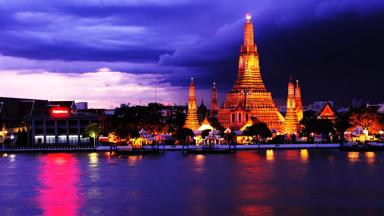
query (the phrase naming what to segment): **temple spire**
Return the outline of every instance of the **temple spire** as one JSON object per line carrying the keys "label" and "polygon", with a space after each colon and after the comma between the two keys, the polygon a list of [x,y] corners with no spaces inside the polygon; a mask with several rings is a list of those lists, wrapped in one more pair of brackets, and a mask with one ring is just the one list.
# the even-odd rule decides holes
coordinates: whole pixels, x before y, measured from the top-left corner
{"label": "temple spire", "polygon": [[260,71],[259,58],[256,45],[254,41],[254,30],[252,22],[248,17],[244,27],[244,41],[241,47],[239,61],[238,73],[236,82],[233,88],[234,91],[240,92],[244,90],[263,91],[267,91],[261,77]]}
{"label": "temple spire", "polygon": [[296,134],[298,130],[299,123],[298,121],[298,117],[296,111],[295,89],[295,85],[292,79],[292,75],[288,84],[288,95],[287,100],[286,115],[285,119],[284,126],[285,133],[290,134]]}
{"label": "temple spire", "polygon": [[212,92],[211,105],[210,116],[212,117],[216,117],[219,111],[218,99],[217,95],[216,84],[215,82],[213,83]]}
{"label": "temple spire", "polygon": [[300,85],[298,80],[296,80],[295,90],[295,94],[296,110],[298,118],[299,123],[303,118],[303,109],[302,105],[301,90]]}
{"label": "temple spire", "polygon": [[269,128],[276,131],[281,132],[284,130],[283,126],[284,118],[278,110],[274,103],[271,93],[267,91],[261,76],[260,67],[259,56],[254,39],[254,28],[252,22],[251,16],[247,15],[244,25],[244,40],[240,47],[240,53],[238,66],[237,79],[231,91],[227,94],[223,105],[218,114],[218,120],[222,126],[237,130],[243,127],[250,118],[256,118],[262,122],[266,123]]}
{"label": "temple spire", "polygon": [[244,46],[254,46],[254,30],[253,25],[251,21],[251,17],[248,13],[246,16],[246,23],[244,29]]}
{"label": "temple spire", "polygon": [[184,128],[188,128],[194,130],[198,129],[200,125],[199,126],[197,115],[196,96],[194,81],[193,77],[192,79],[191,77],[191,82],[189,88],[188,106],[187,115],[184,126]]}

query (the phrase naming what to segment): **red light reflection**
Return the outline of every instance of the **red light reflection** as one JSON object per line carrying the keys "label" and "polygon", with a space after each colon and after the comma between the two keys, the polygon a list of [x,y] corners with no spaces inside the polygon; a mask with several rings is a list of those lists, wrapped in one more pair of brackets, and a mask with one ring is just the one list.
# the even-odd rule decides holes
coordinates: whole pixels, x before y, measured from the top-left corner
{"label": "red light reflection", "polygon": [[61,153],[59,154],[48,154],[41,157],[42,166],[41,167],[39,177],[40,182],[38,202],[43,211],[43,215],[50,216],[64,215],[68,216],[73,215],[77,215],[81,200],[78,193],[77,186],[79,183],[79,171],[77,158],[70,154]]}

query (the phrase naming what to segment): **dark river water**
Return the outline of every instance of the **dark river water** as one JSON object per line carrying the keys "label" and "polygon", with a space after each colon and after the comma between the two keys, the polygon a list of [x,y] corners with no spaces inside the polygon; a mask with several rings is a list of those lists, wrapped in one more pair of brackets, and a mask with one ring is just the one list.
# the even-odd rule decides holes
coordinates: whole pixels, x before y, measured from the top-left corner
{"label": "dark river water", "polygon": [[384,153],[349,153],[336,150],[288,150],[270,151],[242,151],[229,155],[183,155],[179,152],[167,152],[163,155],[126,156],[114,157],[106,153],[58,153],[36,154],[10,154],[0,158],[0,215],[46,215],[50,216],[65,215],[243,215],[384,215]]}

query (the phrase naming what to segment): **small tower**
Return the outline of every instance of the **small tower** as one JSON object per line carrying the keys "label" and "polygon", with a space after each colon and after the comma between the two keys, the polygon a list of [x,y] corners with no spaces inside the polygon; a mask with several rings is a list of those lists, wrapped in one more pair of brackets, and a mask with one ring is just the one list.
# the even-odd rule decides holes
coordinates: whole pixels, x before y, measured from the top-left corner
{"label": "small tower", "polygon": [[299,122],[303,119],[303,109],[302,105],[301,90],[300,85],[298,80],[296,80],[295,90],[295,94],[296,108],[297,118]]}
{"label": "small tower", "polygon": [[198,120],[199,122],[203,122],[203,120],[207,117],[208,113],[208,110],[204,103],[203,99],[203,95],[202,98],[200,106],[197,108],[197,112]]}
{"label": "small tower", "polygon": [[293,134],[297,133],[299,125],[298,118],[296,111],[295,89],[295,85],[291,78],[288,84],[288,93],[287,102],[286,115],[284,125],[285,133],[288,134]]}
{"label": "small tower", "polygon": [[199,127],[200,126],[198,120],[197,115],[196,96],[195,87],[193,78],[191,78],[191,82],[189,88],[188,106],[187,115],[184,126],[184,128],[188,128],[192,130],[197,130]]}
{"label": "small tower", "polygon": [[218,98],[217,94],[216,85],[214,81],[212,89],[211,107],[210,113],[210,117],[217,117],[219,111]]}

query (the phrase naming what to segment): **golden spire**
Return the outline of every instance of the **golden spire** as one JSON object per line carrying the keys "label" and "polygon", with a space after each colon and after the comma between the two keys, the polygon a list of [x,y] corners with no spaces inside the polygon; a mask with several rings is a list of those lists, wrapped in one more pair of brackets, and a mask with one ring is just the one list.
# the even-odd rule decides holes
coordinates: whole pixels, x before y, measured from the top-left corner
{"label": "golden spire", "polygon": [[240,92],[245,90],[260,91],[267,91],[262,80],[260,72],[259,59],[256,46],[254,40],[254,29],[249,15],[247,15],[247,20],[244,27],[244,41],[241,47],[241,50],[239,60],[238,73],[236,82],[233,88],[234,91]]}
{"label": "golden spire", "polygon": [[296,110],[298,118],[299,123],[303,118],[303,109],[302,105],[301,90],[300,85],[298,80],[296,80],[295,90],[295,94]]}
{"label": "golden spire", "polygon": [[200,125],[199,126],[197,115],[196,96],[194,81],[193,77],[192,79],[191,77],[191,82],[189,88],[188,106],[187,115],[184,126],[184,128],[188,128],[194,130],[198,129]]}
{"label": "golden spire", "polygon": [[241,45],[238,68],[237,79],[231,91],[227,95],[223,107],[219,110],[218,119],[220,124],[227,128],[228,126],[232,129],[239,129],[244,126],[249,119],[253,117],[267,124],[270,129],[281,132],[284,130],[283,126],[284,118],[275,106],[271,93],[267,91],[261,77],[259,61],[259,57],[254,39],[254,30],[250,15],[247,14],[244,29],[244,41]]}
{"label": "golden spire", "polygon": [[288,85],[288,95],[287,100],[286,115],[285,119],[284,126],[285,133],[290,134],[296,134],[298,130],[299,124],[296,111],[295,91],[295,85],[293,81],[291,76]]}

